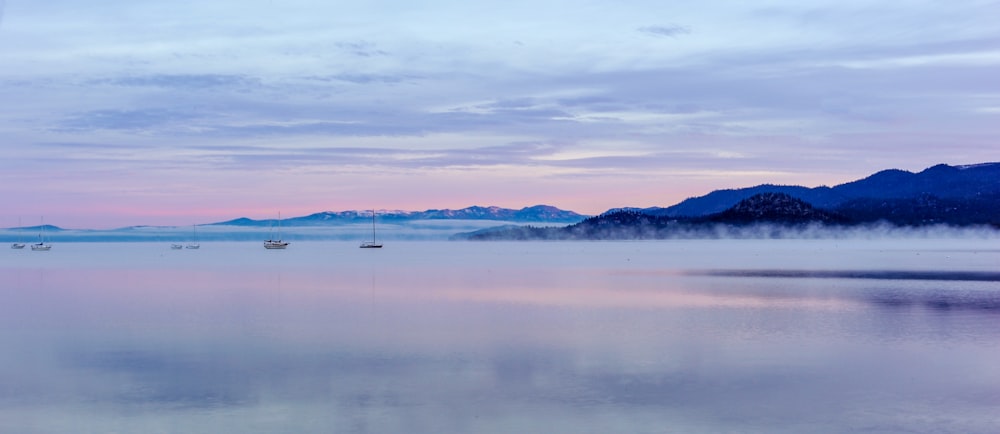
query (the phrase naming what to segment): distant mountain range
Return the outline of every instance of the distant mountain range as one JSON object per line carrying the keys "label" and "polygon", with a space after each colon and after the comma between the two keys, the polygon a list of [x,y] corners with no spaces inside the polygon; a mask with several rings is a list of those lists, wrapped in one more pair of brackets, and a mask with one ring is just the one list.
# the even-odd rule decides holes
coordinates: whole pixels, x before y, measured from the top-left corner
{"label": "distant mountain range", "polygon": [[[961,227],[980,226],[1000,229],[1000,162],[957,166],[937,165],[917,173],[894,169],[882,171],[862,179],[830,187],[809,187],[765,184],[747,188],[719,190],[663,208],[616,208],[592,217],[546,205],[539,205],[517,209],[475,206],[455,210],[397,211],[376,211],[378,225],[392,226],[387,235],[399,239],[439,239],[463,230],[475,231],[457,234],[453,238],[472,239],[561,239],[574,238],[601,239],[727,236],[727,229],[766,225],[773,227],[856,227],[868,224],[885,224],[901,227],[941,225]],[[280,220],[282,228],[288,228],[290,237],[301,239],[317,237],[345,239],[357,236],[355,226],[372,221],[372,211],[327,211]],[[276,225],[278,220],[239,218],[200,226],[207,228],[202,237],[216,239],[253,239],[261,237],[259,229]],[[75,230],[74,236],[90,239],[177,239],[180,229],[137,226],[105,231]],[[39,226],[8,229],[0,234],[2,239],[15,239],[40,230]],[[58,227],[45,224],[45,231],[55,234],[63,230]],[[441,222],[428,225],[422,222],[435,220]],[[501,221],[507,226],[491,226]]]}
{"label": "distant mountain range", "polygon": [[[741,189],[715,191],[704,196],[688,199],[669,208],[619,208],[563,228],[509,227],[462,234],[455,237],[478,240],[511,239],[631,239],[720,236],[729,229],[742,230],[750,226],[801,229],[806,226],[845,227],[879,223],[910,227],[934,225],[1000,227],[1000,162],[965,166],[938,165],[917,173],[895,170],[882,171],[864,179],[832,187],[809,188],[796,186],[763,185]],[[753,235],[760,236],[762,231],[752,230]]]}
{"label": "distant mountain range", "polygon": [[760,193],[784,193],[822,209],[850,208],[866,202],[881,201],[908,201],[923,197],[932,197],[947,201],[968,202],[995,202],[1000,194],[1000,163],[986,163],[973,165],[953,166],[941,164],[916,173],[895,169],[881,171],[863,179],[831,187],[826,186],[811,188],[799,186],[786,186],[766,184],[748,188],[717,190],[703,196],[687,199],[675,205],[664,208],[648,208],[639,210],[645,214],[677,217],[696,217],[722,212],[735,205],[740,201]]}
{"label": "distant mountain range", "polygon": [[[493,206],[489,207],[473,206],[456,210],[445,209],[441,210],[435,209],[423,211],[377,211],[376,216],[378,221],[386,223],[395,223],[420,220],[489,220],[524,223],[574,223],[582,221],[588,216],[546,205],[537,205],[516,210]],[[372,211],[327,211],[281,220],[281,226],[318,226],[369,222],[372,218]],[[215,223],[210,225],[245,226],[267,227],[276,224],[277,220],[271,219],[255,220],[244,217],[232,220]]]}

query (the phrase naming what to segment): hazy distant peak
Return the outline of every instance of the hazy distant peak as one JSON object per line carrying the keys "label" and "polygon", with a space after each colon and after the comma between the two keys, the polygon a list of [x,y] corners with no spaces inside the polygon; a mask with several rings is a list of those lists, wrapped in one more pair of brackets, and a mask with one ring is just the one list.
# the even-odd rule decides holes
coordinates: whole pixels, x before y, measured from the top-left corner
{"label": "hazy distant peak", "polygon": [[[535,205],[517,210],[493,206],[474,206],[458,209],[431,209],[420,211],[378,210],[374,212],[378,219],[396,221],[419,220],[490,220],[520,222],[562,223],[573,223],[583,220],[587,216],[548,205]],[[332,224],[357,223],[372,218],[372,210],[351,210],[349,211],[324,211],[302,216],[282,219],[282,224],[289,226],[310,226]],[[253,220],[244,217],[214,224],[219,225],[252,226],[268,226],[276,220]]]}

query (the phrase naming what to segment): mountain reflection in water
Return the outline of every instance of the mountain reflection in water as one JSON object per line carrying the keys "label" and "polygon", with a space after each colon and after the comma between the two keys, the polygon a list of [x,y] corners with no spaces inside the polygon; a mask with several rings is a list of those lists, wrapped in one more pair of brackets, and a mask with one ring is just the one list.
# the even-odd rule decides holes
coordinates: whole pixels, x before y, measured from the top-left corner
{"label": "mountain reflection in water", "polygon": [[395,242],[378,252],[359,252],[354,242],[303,242],[284,252],[265,251],[256,243],[204,243],[199,251],[172,251],[158,244],[65,243],[48,255],[4,253],[0,277],[0,432],[320,432],[495,433],[518,432],[991,432],[998,424],[1000,377],[996,376],[1000,257],[990,240],[845,241],[841,240],[695,240],[660,242],[470,243]]}

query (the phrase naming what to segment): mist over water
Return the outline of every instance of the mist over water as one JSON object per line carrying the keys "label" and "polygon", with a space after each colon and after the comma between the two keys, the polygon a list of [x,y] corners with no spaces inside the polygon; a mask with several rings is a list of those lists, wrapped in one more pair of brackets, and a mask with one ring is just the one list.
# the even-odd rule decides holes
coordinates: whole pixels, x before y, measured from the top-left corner
{"label": "mist over water", "polygon": [[259,242],[203,242],[200,250],[170,250],[167,243],[61,243],[48,252],[4,251],[0,262],[0,432],[480,432],[993,432],[1000,423],[1000,380],[995,365],[1000,358],[1000,248],[994,239],[937,239],[793,240],[682,240],[627,242],[390,242],[381,250],[357,249],[357,242],[295,241],[287,251],[266,251]]}
{"label": "mist over water", "polygon": [[[369,239],[373,233],[370,223],[344,223],[309,226],[284,226],[280,228],[260,226],[203,225],[191,226],[140,226],[112,229],[73,229],[49,230],[43,235],[53,242],[188,242],[193,240],[221,242],[230,241],[261,241],[278,237],[293,241],[355,241]],[[377,225],[377,238],[398,241],[402,240],[413,241],[446,240],[457,233],[468,232],[510,224],[504,221],[444,219],[440,220],[417,220],[387,223],[381,222]],[[0,242],[9,242],[37,239],[40,231],[37,227],[25,228],[10,227],[0,230]],[[548,226],[552,223],[534,223],[540,226]]]}

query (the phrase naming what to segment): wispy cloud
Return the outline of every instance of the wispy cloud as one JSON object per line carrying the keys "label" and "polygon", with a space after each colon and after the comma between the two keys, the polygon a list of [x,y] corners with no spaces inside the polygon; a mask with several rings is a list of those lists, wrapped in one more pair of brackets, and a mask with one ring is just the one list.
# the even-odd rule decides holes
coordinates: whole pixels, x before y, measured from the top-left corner
{"label": "wispy cloud", "polygon": [[137,110],[99,110],[77,114],[61,121],[55,130],[59,132],[77,132],[101,130],[121,130],[137,132],[148,131],[152,129],[160,129],[167,125],[175,125],[182,124],[190,126],[192,122],[198,119],[198,115],[194,113],[169,109],[141,109]]}
{"label": "wispy cloud", "polygon": [[359,41],[352,41],[338,42],[334,45],[345,52],[361,57],[387,56],[389,53],[381,49],[379,49],[375,43],[368,41],[361,40]]}
{"label": "wispy cloud", "polygon": [[639,27],[637,30],[642,33],[660,37],[666,37],[675,38],[679,36],[691,34],[692,32],[691,27],[674,24],[670,24],[668,25],[658,25]]}
{"label": "wispy cloud", "polygon": [[393,84],[418,80],[421,77],[403,74],[399,75],[386,74],[366,73],[342,73],[323,76],[311,76],[305,77],[306,79],[327,82],[332,82],[337,81],[358,84]]}
{"label": "wispy cloud", "polygon": [[[113,0],[84,7],[72,2],[2,3],[0,64],[17,66],[0,69],[0,149],[11,169],[1,176],[4,181],[25,179],[39,164],[59,162],[65,186],[99,168],[145,168],[131,172],[128,183],[154,190],[172,179],[196,180],[210,196],[241,179],[263,179],[271,164],[280,164],[285,175],[262,186],[283,199],[345,183],[341,175],[361,167],[378,176],[357,187],[357,197],[387,196],[380,202],[418,200],[418,189],[487,195],[523,195],[527,184],[537,193],[560,191],[592,214],[627,193],[609,191],[608,182],[634,193],[636,184],[665,186],[659,205],[741,182],[795,182],[809,185],[852,179],[889,166],[917,170],[940,162],[960,164],[995,159],[998,47],[1000,37],[992,18],[1000,13],[997,5],[863,5],[824,0],[818,3],[772,2],[768,6],[710,3],[683,6],[645,1],[580,7],[572,2],[499,4],[484,15],[479,9],[432,1],[415,8],[368,4],[322,5],[311,2],[176,2],[166,5]],[[0,195],[15,200],[64,204],[69,202],[25,193],[21,181],[0,183]],[[115,201],[116,197],[97,187],[90,202]],[[763,176],[776,173],[802,176],[778,181]],[[38,178],[31,190],[57,189]]]}
{"label": "wispy cloud", "polygon": [[201,90],[213,88],[234,88],[245,89],[260,86],[260,79],[243,75],[205,74],[152,74],[149,75],[123,76],[91,80],[89,84],[100,85],[146,87],[157,87],[190,90]]}

